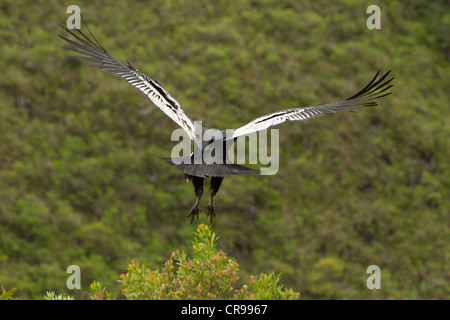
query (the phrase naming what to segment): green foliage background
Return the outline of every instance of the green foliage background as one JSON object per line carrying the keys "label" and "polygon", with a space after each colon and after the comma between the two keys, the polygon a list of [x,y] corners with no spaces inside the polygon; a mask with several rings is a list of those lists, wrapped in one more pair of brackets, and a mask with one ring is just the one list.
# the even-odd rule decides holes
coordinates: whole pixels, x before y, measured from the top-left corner
{"label": "green foliage background", "polygon": [[[117,296],[121,295],[117,275],[125,271],[133,257],[155,269],[168,259],[171,252],[188,247],[194,228],[183,218],[194,202],[194,191],[179,172],[166,165],[160,158],[168,156],[173,145],[169,136],[177,126],[138,92],[124,82],[67,57],[57,25],[66,23],[68,5],[78,4],[95,36],[119,60],[127,59],[141,71],[154,77],[180,102],[194,120],[203,120],[204,127],[235,128],[258,116],[289,107],[312,105],[343,100],[367,83],[377,70],[393,69],[395,80],[394,94],[380,101],[380,107],[352,113],[344,112],[301,123],[289,123],[280,127],[280,170],[276,176],[227,177],[217,197],[217,217],[212,229],[220,236],[219,247],[238,260],[243,277],[264,272],[282,273],[281,284],[301,292],[303,299],[450,299],[449,238],[450,125],[448,116],[449,104],[450,13],[448,1],[256,1],[246,0],[226,1],[1,1],[0,8],[0,287],[17,289],[14,298],[42,298],[46,291],[66,292],[67,266],[80,265],[83,289],[69,294],[86,299],[91,281],[98,280]],[[366,8],[373,3],[381,6],[382,30],[366,29]],[[366,268],[373,263],[381,267],[382,290],[366,289]],[[209,223],[203,213],[199,223]]]}

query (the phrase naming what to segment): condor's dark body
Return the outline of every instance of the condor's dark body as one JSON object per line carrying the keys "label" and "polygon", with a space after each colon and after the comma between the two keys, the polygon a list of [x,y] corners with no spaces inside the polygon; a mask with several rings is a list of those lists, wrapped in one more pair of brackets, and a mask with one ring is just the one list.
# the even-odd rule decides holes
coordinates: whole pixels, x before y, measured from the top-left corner
{"label": "condor's dark body", "polygon": [[[197,218],[200,211],[199,205],[199,201],[203,194],[204,178],[211,177],[209,192],[210,198],[210,202],[206,208],[207,214],[212,222],[215,216],[215,208],[213,199],[219,190],[225,176],[230,175],[246,175],[260,172],[256,170],[232,163],[228,157],[228,152],[237,138],[227,140],[226,132],[214,129],[213,131],[206,128],[202,128],[202,136],[196,135],[194,142],[194,151],[191,156],[182,158],[163,158],[165,162],[171,165],[176,169],[183,171],[188,182],[192,181],[197,199],[193,207],[186,217],[191,217],[191,223],[196,216]],[[216,159],[216,151],[221,147],[222,158],[218,154]],[[202,163],[196,163],[199,158]],[[212,131],[216,134],[211,135]]]}
{"label": "condor's dark body", "polygon": [[[230,175],[247,175],[261,172],[256,170],[232,163],[228,157],[228,152],[237,138],[228,139],[225,131],[214,129],[202,128],[202,135],[196,135],[194,142],[194,151],[189,157],[179,158],[163,158],[165,162],[171,165],[176,169],[183,171],[186,176],[203,178],[212,177],[224,177]],[[222,158],[219,153],[216,159],[216,152],[221,147]]]}

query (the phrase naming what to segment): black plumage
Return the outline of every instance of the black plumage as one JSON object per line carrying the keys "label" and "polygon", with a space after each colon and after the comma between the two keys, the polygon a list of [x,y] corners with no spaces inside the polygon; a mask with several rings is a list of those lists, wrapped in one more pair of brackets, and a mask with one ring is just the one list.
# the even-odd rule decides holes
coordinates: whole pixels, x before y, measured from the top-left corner
{"label": "black plumage", "polygon": [[[230,141],[235,141],[238,137],[269,128],[287,121],[301,121],[311,119],[325,114],[358,107],[372,107],[378,105],[376,100],[391,94],[388,90],[392,87],[391,82],[393,78],[386,80],[391,71],[389,71],[379,78],[379,71],[374,77],[362,90],[344,101],[304,108],[292,108],[262,116],[235,130],[229,131],[220,131],[220,138],[204,136],[207,128],[199,129],[178,102],[153,78],[140,72],[129,63],[125,64],[116,59],[105,50],[90,32],[93,40],[79,30],[72,31],[62,26],[74,39],[59,36],[71,46],[64,48],[78,54],[74,58],[87,61],[89,65],[123,79],[146,95],[155,105],[187,132],[188,136],[194,143],[194,152],[190,157],[180,158],[163,158],[165,162],[177,169],[183,171],[188,180],[192,181],[197,199],[194,205],[187,215],[192,223],[195,217],[198,217],[200,211],[199,202],[203,194],[204,178],[211,177],[209,193],[210,201],[206,208],[206,213],[212,222],[215,216],[215,208],[213,199],[219,190],[225,176],[232,175],[245,175],[259,173],[259,170],[252,169],[230,162],[227,156]],[[213,160],[207,150],[214,143],[222,144],[222,152],[223,156],[219,162]],[[197,164],[194,160],[200,154],[202,160]]]}

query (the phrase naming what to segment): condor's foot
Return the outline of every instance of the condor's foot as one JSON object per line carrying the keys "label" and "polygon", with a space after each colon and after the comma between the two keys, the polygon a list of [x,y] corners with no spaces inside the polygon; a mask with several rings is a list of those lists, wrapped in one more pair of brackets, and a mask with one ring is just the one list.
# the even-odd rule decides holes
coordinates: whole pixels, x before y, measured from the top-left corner
{"label": "condor's foot", "polygon": [[186,218],[187,218],[191,217],[190,224],[192,224],[194,220],[195,216],[196,217],[198,221],[199,217],[199,213],[201,210],[198,205],[199,204],[195,204],[186,216]]}
{"label": "condor's foot", "polygon": [[206,208],[206,211],[207,217],[210,217],[210,223],[212,223],[215,217],[215,207],[214,203],[210,202]]}

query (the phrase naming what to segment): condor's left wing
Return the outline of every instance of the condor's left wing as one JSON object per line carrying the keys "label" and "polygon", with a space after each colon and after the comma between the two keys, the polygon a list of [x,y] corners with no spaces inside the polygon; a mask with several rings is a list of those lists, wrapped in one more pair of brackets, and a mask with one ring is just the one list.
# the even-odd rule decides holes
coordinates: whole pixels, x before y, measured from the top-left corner
{"label": "condor's left wing", "polygon": [[123,79],[130,85],[136,88],[149,98],[153,104],[163,111],[168,116],[187,132],[191,140],[194,140],[194,134],[195,128],[193,122],[182,107],[155,79],[140,72],[128,63],[126,65],[113,57],[98,43],[94,37],[95,43],[79,30],[75,32],[68,29],[62,26],[73,38],[73,40],[60,35],[61,38],[71,45],[70,47],[62,47],[66,49],[81,54],[73,57],[82,60],[90,62],[90,66],[94,67]]}

